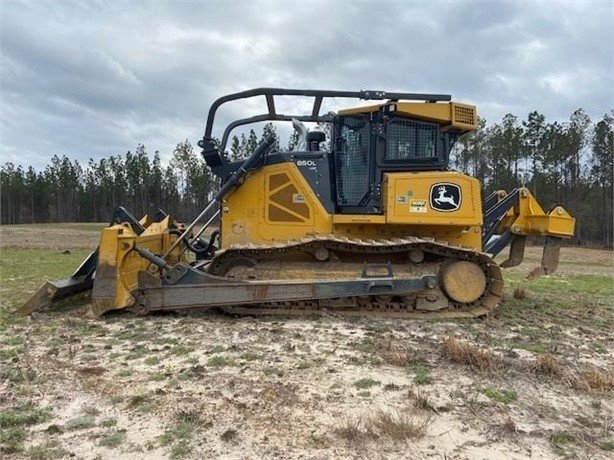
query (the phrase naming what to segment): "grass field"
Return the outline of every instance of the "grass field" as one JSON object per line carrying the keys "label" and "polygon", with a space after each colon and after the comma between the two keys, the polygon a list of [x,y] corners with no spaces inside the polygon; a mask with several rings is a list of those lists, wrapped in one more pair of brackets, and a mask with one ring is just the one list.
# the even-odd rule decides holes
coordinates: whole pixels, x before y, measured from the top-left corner
{"label": "grass field", "polygon": [[611,458],[614,453],[614,284],[613,252],[565,247],[557,274],[528,281],[523,278],[539,261],[539,250],[530,247],[525,264],[506,272],[505,300],[489,319],[453,321],[350,320],[329,315],[297,319],[280,317],[256,318],[197,313],[140,317],[121,312],[98,319],[87,318],[87,296],[25,319],[11,314],[46,279],[65,278],[96,245],[100,224],[0,226],[0,457],[5,458],[278,458],[282,459],[377,458],[491,459]]}

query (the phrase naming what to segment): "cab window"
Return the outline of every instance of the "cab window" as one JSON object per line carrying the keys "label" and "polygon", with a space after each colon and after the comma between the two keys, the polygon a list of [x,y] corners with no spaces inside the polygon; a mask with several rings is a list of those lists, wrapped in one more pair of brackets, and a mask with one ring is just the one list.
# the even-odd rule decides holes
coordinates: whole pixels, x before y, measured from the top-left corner
{"label": "cab window", "polygon": [[425,123],[408,120],[391,120],[387,125],[386,146],[384,160],[408,160],[431,159],[437,157],[437,144],[438,126],[435,124]]}

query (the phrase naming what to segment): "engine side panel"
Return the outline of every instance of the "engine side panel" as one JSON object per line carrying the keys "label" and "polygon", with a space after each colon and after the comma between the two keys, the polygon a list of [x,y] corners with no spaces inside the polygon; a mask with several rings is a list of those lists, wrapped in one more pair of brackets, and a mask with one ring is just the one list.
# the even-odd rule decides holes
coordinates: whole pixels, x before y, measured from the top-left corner
{"label": "engine side panel", "polygon": [[384,215],[372,215],[331,214],[326,210],[318,196],[295,163],[288,162],[266,166],[250,174],[242,185],[227,196],[222,202],[221,247],[226,248],[236,245],[282,242],[320,235],[334,235],[358,238],[382,239],[401,238],[409,236],[428,237],[481,251],[481,236],[482,214],[479,181],[462,174],[449,172],[385,173],[383,185]]}
{"label": "engine side panel", "polygon": [[303,238],[307,235],[327,234],[332,232],[332,215],[328,213],[295,164],[290,162],[266,166],[249,175],[241,186],[229,194],[222,202],[222,223],[221,227],[222,249],[237,244],[241,244],[283,241]]}
{"label": "engine side panel", "polygon": [[390,224],[413,224],[469,227],[470,226],[481,226],[483,222],[480,187],[479,182],[475,179],[457,172],[424,172],[420,173],[391,173],[385,174],[384,185],[384,195],[386,222]]}

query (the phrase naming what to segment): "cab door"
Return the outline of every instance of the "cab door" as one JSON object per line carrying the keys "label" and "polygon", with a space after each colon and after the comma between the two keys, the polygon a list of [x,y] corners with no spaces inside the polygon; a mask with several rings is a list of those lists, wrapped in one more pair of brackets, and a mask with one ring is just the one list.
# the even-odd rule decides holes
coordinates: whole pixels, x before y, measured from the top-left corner
{"label": "cab door", "polygon": [[334,150],[336,199],[337,211],[342,214],[381,214],[381,201],[380,186],[375,179],[374,137],[371,132],[372,125],[368,116],[351,116],[338,117],[335,126],[335,137]]}

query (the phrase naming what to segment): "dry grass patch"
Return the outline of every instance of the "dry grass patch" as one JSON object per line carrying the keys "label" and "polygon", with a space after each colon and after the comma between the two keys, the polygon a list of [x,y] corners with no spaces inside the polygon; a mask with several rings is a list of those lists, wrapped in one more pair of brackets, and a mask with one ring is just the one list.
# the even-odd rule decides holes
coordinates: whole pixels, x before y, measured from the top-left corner
{"label": "dry grass patch", "polygon": [[367,436],[367,431],[365,427],[362,419],[358,418],[348,418],[343,421],[343,423],[334,429],[333,432],[336,436],[347,441],[351,443],[356,443],[364,440]]}
{"label": "dry grass patch", "polygon": [[415,392],[414,390],[410,389],[407,394],[408,399],[413,400],[413,407],[418,410],[428,412],[432,412],[436,414],[440,414],[437,409],[426,396],[419,392]]}
{"label": "dry grass patch", "polygon": [[458,364],[466,365],[472,368],[483,372],[496,370],[500,364],[499,360],[491,351],[482,349],[470,343],[458,340],[452,337],[445,337],[443,340],[443,355],[449,360]]}
{"label": "dry grass patch", "polygon": [[495,426],[497,432],[502,436],[513,436],[519,433],[518,427],[515,421],[508,415],[506,415],[502,422]]}
{"label": "dry grass patch", "polygon": [[514,420],[509,416],[507,416],[501,425],[502,430],[506,433],[511,434],[515,434],[518,432],[518,428]]}
{"label": "dry grass patch", "polygon": [[559,362],[553,355],[549,354],[537,356],[537,360],[533,368],[533,372],[541,373],[546,375],[559,376],[563,376],[566,370],[564,365]]}
{"label": "dry grass patch", "polygon": [[407,367],[415,364],[425,362],[422,350],[409,349],[405,341],[396,339],[390,333],[376,341],[373,345],[374,349],[377,351],[383,362],[389,365],[400,367]]}
{"label": "dry grass patch", "polygon": [[432,421],[432,417],[405,413],[378,411],[370,420],[370,430],[378,437],[385,437],[394,440],[419,439],[426,435],[428,428]]}
{"label": "dry grass patch", "polygon": [[338,437],[353,443],[364,441],[370,439],[375,440],[386,439],[394,441],[402,441],[410,439],[419,439],[425,436],[432,422],[432,415],[423,413],[417,414],[410,411],[406,412],[377,410],[365,418],[354,418],[346,419],[343,424],[334,430],[334,434]]}
{"label": "dry grass patch", "polygon": [[594,391],[600,393],[612,393],[614,390],[614,375],[609,371],[600,369],[594,366],[590,366],[580,371],[570,379],[573,387],[579,390],[588,391]]}
{"label": "dry grass patch", "polygon": [[391,337],[387,337],[379,341],[376,344],[380,356],[385,363],[393,366],[404,367],[410,365],[412,361],[412,357],[405,344],[403,344],[398,341],[393,341]]}
{"label": "dry grass patch", "polygon": [[201,419],[201,415],[200,411],[193,409],[182,409],[174,413],[174,417],[178,423],[189,423],[195,426],[200,425],[202,421]]}
{"label": "dry grass patch", "polygon": [[385,363],[393,366],[404,367],[408,366],[412,361],[412,360],[407,350],[398,349],[386,350],[382,351],[380,355],[382,359]]}
{"label": "dry grass patch", "polygon": [[611,371],[601,369],[595,366],[589,366],[580,370],[575,370],[550,354],[538,356],[536,361],[529,366],[532,371],[537,373],[556,377],[562,380],[576,390],[591,392],[608,394],[614,392],[614,375]]}
{"label": "dry grass patch", "polygon": [[225,442],[228,443],[234,443],[237,441],[239,433],[236,429],[230,428],[225,431],[220,435],[220,439]]}
{"label": "dry grass patch", "polygon": [[99,376],[108,371],[107,370],[107,369],[102,367],[96,366],[92,366],[94,367],[82,367],[77,369],[78,373],[84,376]]}

